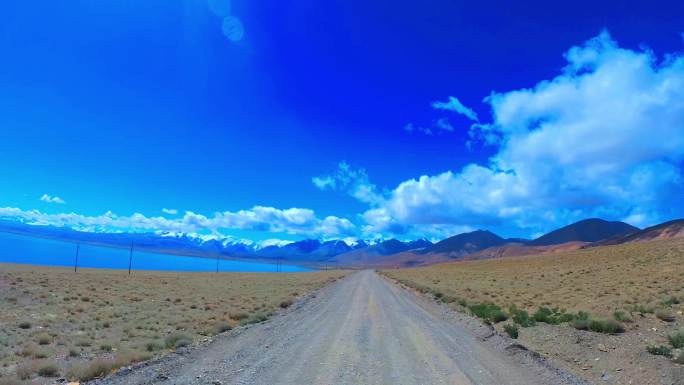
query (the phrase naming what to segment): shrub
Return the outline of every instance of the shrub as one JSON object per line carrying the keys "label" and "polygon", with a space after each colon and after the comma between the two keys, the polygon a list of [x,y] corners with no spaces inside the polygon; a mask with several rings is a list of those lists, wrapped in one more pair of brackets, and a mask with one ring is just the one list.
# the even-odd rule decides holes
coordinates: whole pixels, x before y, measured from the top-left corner
{"label": "shrub", "polygon": [[492,324],[504,321],[508,318],[498,305],[490,303],[483,303],[469,306],[468,308],[471,312],[471,313],[484,321],[489,324]]}
{"label": "shrub", "polygon": [[31,324],[31,323],[27,321],[23,321],[19,323],[18,326],[21,329],[30,329],[32,325]]}
{"label": "shrub", "polygon": [[574,316],[573,323],[573,327],[579,330],[588,330],[589,328],[590,318],[588,313],[586,312],[580,311]]}
{"label": "shrub", "polygon": [[675,304],[680,304],[680,300],[679,298],[674,296],[669,296],[671,297],[665,298],[662,302],[662,304],[667,306],[671,306]]}
{"label": "shrub", "polygon": [[661,320],[667,322],[673,322],[675,321],[675,317],[670,311],[666,309],[660,308],[655,313],[656,317]]}
{"label": "shrub", "polygon": [[588,329],[595,332],[610,334],[616,334],[624,332],[624,327],[618,322],[614,320],[594,320],[589,320]]}
{"label": "shrub", "polygon": [[651,346],[647,347],[647,351],[651,354],[655,355],[659,355],[667,357],[671,357],[672,356],[672,352],[670,348],[666,346],[662,345],[660,346]]}
{"label": "shrub", "polygon": [[24,364],[26,365],[21,365],[17,367],[16,372],[17,377],[22,380],[26,380],[30,379],[35,371],[34,368],[30,365],[28,365]]}
{"label": "shrub", "polygon": [[684,364],[684,351],[680,350],[678,354],[677,355],[673,357],[673,362],[680,364]]}
{"label": "shrub", "polygon": [[556,308],[551,309],[546,307],[541,307],[534,313],[533,318],[536,322],[540,322],[549,324],[556,325],[560,324],[564,322],[568,322],[573,320],[573,316],[567,313],[563,310]]}
{"label": "shrub", "polygon": [[67,376],[72,379],[77,379],[83,381],[89,381],[103,376],[107,374],[112,368],[112,363],[110,360],[100,359],[96,359],[89,364],[85,366],[77,367],[73,368]]}
{"label": "shrub", "polygon": [[75,358],[80,356],[80,354],[76,349],[72,348],[70,349],[69,350],[69,354],[68,352],[69,357]]}
{"label": "shrub", "polygon": [[507,324],[505,325],[504,326],[504,330],[509,336],[510,337],[514,339],[517,339],[519,335],[519,329],[517,325],[515,324]]}
{"label": "shrub", "polygon": [[52,342],[52,338],[49,334],[45,333],[41,333],[37,336],[37,340],[38,344],[43,345],[47,345],[51,343]]}
{"label": "shrub", "polygon": [[17,352],[16,354],[22,357],[30,357],[36,354],[36,349],[35,347],[31,345],[27,345]]}
{"label": "shrub", "polygon": [[617,310],[613,313],[614,319],[620,322],[630,323],[634,322],[634,319],[628,314],[623,311],[617,311]]}
{"label": "shrub", "polygon": [[123,352],[118,354],[111,368],[113,369],[129,365],[135,363],[147,360],[151,358],[151,354],[144,352],[126,351],[128,352]]}
{"label": "shrub", "polygon": [[92,346],[92,342],[85,339],[83,339],[76,342],[76,346],[83,347],[88,347]]}
{"label": "shrub", "polygon": [[167,348],[172,349],[183,347],[191,344],[191,339],[185,335],[179,334],[173,334],[165,338],[165,344]]}
{"label": "shrub", "polygon": [[684,348],[684,330],[677,332],[668,336],[668,339],[671,345],[675,348],[680,349]]}
{"label": "shrub", "polygon": [[284,309],[290,307],[292,305],[293,301],[291,300],[285,300],[280,303],[279,306]]}
{"label": "shrub", "polygon": [[654,312],[654,308],[652,306],[648,306],[641,304],[634,304],[632,308],[632,312],[636,313],[645,314],[652,313]]}
{"label": "shrub", "polygon": [[42,377],[55,377],[59,374],[59,370],[57,366],[55,364],[51,363],[44,363],[46,364],[41,364],[38,368],[37,373]]}
{"label": "shrub", "polygon": [[239,312],[239,313],[230,314],[230,318],[235,320],[237,321],[241,321],[248,318],[249,316],[248,314],[243,312]]}
{"label": "shrub", "polygon": [[252,324],[260,323],[265,321],[269,318],[266,314],[262,313],[256,313],[241,321],[241,325],[245,325]]}
{"label": "shrub", "polygon": [[219,322],[214,325],[214,330],[216,334],[219,334],[225,332],[230,331],[232,328],[230,324],[226,322]]}
{"label": "shrub", "polygon": [[514,305],[509,306],[509,313],[514,322],[519,325],[523,327],[530,327],[535,325],[535,321],[529,315],[527,311],[518,308]]}
{"label": "shrub", "polygon": [[100,345],[100,350],[104,352],[112,352],[113,348],[111,344],[107,343],[105,343]]}
{"label": "shrub", "polygon": [[145,345],[145,349],[149,352],[153,352],[162,350],[164,347],[163,345],[157,342],[149,342]]}

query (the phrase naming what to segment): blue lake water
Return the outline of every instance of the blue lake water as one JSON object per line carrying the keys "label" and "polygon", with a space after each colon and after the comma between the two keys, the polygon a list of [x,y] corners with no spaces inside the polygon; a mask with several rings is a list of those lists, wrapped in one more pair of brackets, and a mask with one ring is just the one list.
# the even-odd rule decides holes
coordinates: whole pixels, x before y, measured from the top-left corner
{"label": "blue lake water", "polygon": [[[74,266],[76,251],[76,244],[56,240],[37,238],[0,232],[0,262],[52,266]],[[183,256],[136,251],[134,247],[132,262],[132,270],[153,270],[203,272],[216,272],[216,259]],[[79,249],[78,267],[89,268],[128,269],[130,250],[82,244]],[[266,263],[219,260],[219,272],[276,272],[276,265]],[[289,265],[280,265],[280,272],[304,272],[313,270],[297,266]]]}

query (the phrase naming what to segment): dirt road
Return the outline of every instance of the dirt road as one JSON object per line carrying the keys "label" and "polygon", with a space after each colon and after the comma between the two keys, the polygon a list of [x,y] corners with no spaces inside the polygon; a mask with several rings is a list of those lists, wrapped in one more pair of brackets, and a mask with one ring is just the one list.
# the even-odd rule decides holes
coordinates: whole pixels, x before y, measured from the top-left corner
{"label": "dirt road", "polygon": [[207,346],[182,354],[173,354],[155,363],[99,381],[98,384],[253,384],[261,385],[352,384],[370,385],[375,384],[484,384],[495,385],[518,384],[583,384],[583,382],[541,363],[526,353],[484,342],[463,325],[444,319],[444,311],[436,305],[392,284],[371,271],[363,271],[352,275],[320,291],[316,297],[297,305],[294,309],[265,323],[218,338]]}

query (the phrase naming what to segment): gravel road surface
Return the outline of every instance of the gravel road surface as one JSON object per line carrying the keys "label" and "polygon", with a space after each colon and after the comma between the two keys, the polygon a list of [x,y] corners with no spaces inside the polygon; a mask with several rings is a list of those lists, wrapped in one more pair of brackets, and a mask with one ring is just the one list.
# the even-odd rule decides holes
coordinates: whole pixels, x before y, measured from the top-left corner
{"label": "gravel road surface", "polygon": [[444,308],[393,284],[371,271],[362,271],[351,275],[323,289],[314,297],[294,305],[291,310],[264,323],[220,336],[205,346],[174,354],[140,367],[124,371],[94,383],[99,384],[212,384],[298,385],[313,384],[399,384],[414,385],[419,384],[556,385],[585,383],[518,349],[507,349],[486,342],[466,327],[443,316]]}

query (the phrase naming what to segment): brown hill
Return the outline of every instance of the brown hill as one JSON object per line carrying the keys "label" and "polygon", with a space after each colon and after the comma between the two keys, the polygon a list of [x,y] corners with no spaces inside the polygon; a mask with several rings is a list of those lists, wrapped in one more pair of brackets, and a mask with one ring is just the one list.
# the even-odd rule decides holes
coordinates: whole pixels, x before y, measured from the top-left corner
{"label": "brown hill", "polygon": [[520,243],[511,243],[499,246],[489,248],[467,255],[462,259],[469,260],[477,260],[495,258],[500,258],[521,256],[534,255],[546,253],[555,253],[576,250],[584,247],[588,244],[585,242],[573,241],[555,245],[539,246],[531,246]]}
{"label": "brown hill", "polygon": [[596,245],[609,245],[636,242],[642,242],[656,240],[676,238],[684,237],[684,219],[677,219],[653,226],[623,237],[615,237],[599,243]]}
{"label": "brown hill", "polygon": [[553,231],[527,243],[532,246],[541,246],[556,245],[574,241],[587,242],[596,242],[616,237],[622,237],[639,231],[640,229],[623,222],[615,221],[608,221],[597,218],[591,218],[576,222]]}

